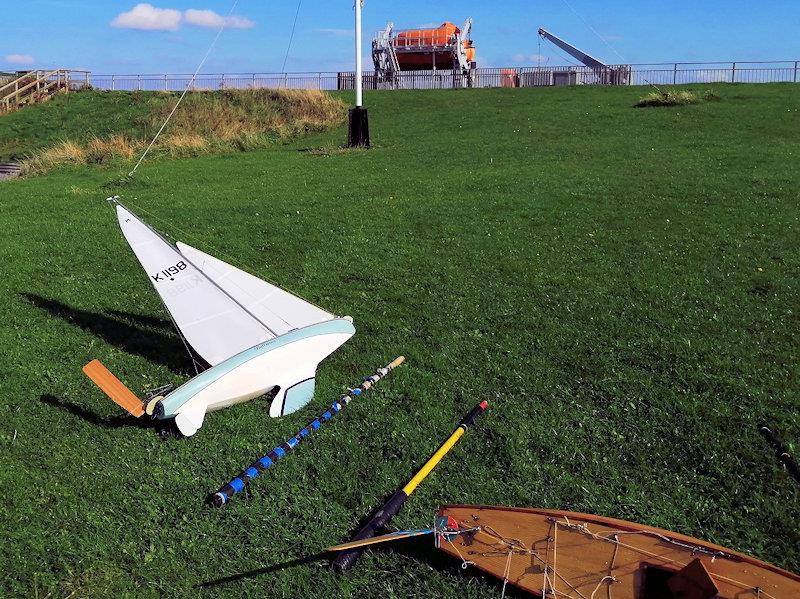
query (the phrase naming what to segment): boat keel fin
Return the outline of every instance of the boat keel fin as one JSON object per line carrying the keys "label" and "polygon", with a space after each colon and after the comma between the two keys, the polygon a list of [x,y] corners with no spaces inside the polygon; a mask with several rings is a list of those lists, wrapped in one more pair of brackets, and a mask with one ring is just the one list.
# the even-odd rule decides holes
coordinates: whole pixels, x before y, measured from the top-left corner
{"label": "boat keel fin", "polygon": [[312,370],[307,370],[302,374],[289,377],[289,384],[281,386],[280,390],[271,403],[269,412],[271,417],[278,417],[292,413],[300,409],[313,399],[315,387],[315,378],[316,368]]}
{"label": "boat keel fin", "polygon": [[84,366],[82,370],[109,398],[132,415],[136,417],[142,416],[145,412],[143,402],[134,394],[110,371],[96,358]]}
{"label": "boat keel fin", "polygon": [[197,431],[202,426],[206,412],[206,406],[200,405],[189,408],[180,410],[175,417],[175,422],[181,434],[187,437],[194,435]]}
{"label": "boat keel fin", "polygon": [[315,378],[313,377],[297,383],[285,390],[282,413],[284,415],[292,413],[303,407],[313,399],[315,387]]}

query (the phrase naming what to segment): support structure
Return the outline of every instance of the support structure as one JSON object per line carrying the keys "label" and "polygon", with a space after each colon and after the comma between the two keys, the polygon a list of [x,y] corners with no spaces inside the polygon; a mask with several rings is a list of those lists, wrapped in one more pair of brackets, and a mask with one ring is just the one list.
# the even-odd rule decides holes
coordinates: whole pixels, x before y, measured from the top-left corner
{"label": "support structure", "polygon": [[362,53],[362,9],[364,0],[355,0],[355,97],[355,107],[349,111],[349,121],[347,147],[362,147],[366,148],[370,146],[370,142],[367,110],[363,106],[363,76]]}
{"label": "support structure", "polygon": [[401,73],[411,71],[446,71],[453,74],[454,87],[472,87],[474,82],[475,58],[475,50],[471,37],[473,18],[467,18],[461,28],[450,22],[445,22],[436,28],[421,28],[396,31],[392,22],[376,34],[372,42],[372,55],[377,83],[390,89],[401,87],[403,79]]}
{"label": "support structure", "polygon": [[591,69],[596,77],[596,83],[607,85],[629,85],[631,70],[630,65],[609,66],[565,41],[557,36],[540,27],[538,34]]}
{"label": "support structure", "polygon": [[377,83],[386,85],[390,88],[395,88],[399,78],[398,75],[401,69],[395,49],[392,43],[392,38],[394,26],[393,22],[388,22],[386,28],[378,32],[372,42],[372,55]]}

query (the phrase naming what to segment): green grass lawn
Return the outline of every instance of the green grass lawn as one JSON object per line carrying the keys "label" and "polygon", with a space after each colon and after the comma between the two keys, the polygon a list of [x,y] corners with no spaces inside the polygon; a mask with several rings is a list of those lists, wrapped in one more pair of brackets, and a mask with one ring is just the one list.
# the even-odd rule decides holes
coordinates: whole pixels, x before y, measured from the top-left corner
{"label": "green grass lawn", "polygon": [[[476,402],[488,398],[493,406],[409,501],[394,524],[403,528],[429,525],[439,504],[460,502],[569,509],[628,519],[700,537],[800,571],[800,487],[784,472],[757,430],[767,421],[788,441],[800,439],[800,205],[800,98],[794,85],[713,86],[722,101],[675,108],[633,109],[641,88],[584,88],[366,93],[375,148],[364,152],[310,152],[342,143],[344,128],[258,152],[146,163],[127,186],[110,185],[128,166],[73,168],[0,184],[0,299],[0,445],[1,595],[39,597],[280,596],[496,597],[499,586],[440,557],[424,541],[369,552],[351,574],[335,576],[314,557],[325,546],[345,540],[361,518],[407,478]],[[103,198],[114,193],[156,227],[354,319],[357,334],[321,367],[315,401],[297,414],[270,420],[266,403],[258,400],[209,415],[200,433],[188,440],[161,440],[151,428],[131,426],[79,370],[91,358],[100,358],[135,391],[188,378],[192,367]],[[208,494],[321,412],[339,393],[400,353],[409,361],[252,485],[252,496],[216,510],[203,504]],[[201,583],[250,572],[243,578],[198,589]]]}

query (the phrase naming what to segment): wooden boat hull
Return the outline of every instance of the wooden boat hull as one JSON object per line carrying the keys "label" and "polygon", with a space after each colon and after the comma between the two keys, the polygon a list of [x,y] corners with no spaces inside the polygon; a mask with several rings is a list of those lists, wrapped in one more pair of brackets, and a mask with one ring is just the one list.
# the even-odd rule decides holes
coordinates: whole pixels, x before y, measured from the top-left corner
{"label": "wooden boat hull", "polygon": [[464,505],[449,505],[440,508],[440,515],[453,517],[462,529],[478,529],[439,540],[439,548],[454,557],[471,562],[477,568],[541,597],[585,599],[708,599],[790,599],[800,597],[800,576],[740,553],[681,534],[616,519],[565,511]]}

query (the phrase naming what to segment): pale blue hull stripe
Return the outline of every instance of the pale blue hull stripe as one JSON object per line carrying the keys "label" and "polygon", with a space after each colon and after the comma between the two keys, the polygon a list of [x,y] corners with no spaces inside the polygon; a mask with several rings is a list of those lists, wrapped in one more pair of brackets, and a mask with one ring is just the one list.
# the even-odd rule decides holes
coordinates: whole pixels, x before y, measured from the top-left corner
{"label": "pale blue hull stripe", "polygon": [[236,368],[255,358],[278,348],[300,340],[316,336],[332,334],[355,334],[355,329],[351,321],[344,319],[334,319],[291,331],[285,334],[243,351],[214,366],[194,377],[162,399],[163,413],[160,418],[172,418],[182,406],[198,393]]}
{"label": "pale blue hull stripe", "polygon": [[286,393],[284,402],[282,415],[286,415],[296,411],[305,405],[313,398],[315,387],[315,380],[312,378],[298,383],[286,390]]}

